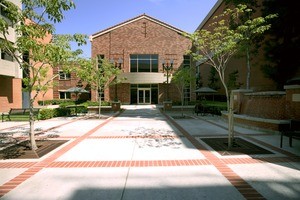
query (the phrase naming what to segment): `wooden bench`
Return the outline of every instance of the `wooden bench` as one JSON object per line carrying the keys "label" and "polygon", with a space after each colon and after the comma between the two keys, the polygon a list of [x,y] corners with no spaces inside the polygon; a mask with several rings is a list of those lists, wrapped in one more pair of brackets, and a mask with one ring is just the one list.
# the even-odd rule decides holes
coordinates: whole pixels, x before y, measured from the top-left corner
{"label": "wooden bench", "polygon": [[290,125],[288,129],[284,130],[281,131],[281,137],[280,146],[282,149],[283,137],[285,134],[288,138],[289,136],[289,146],[292,147],[292,140],[293,138],[300,139],[300,120],[291,120],[290,123]]}
{"label": "wooden bench", "polygon": [[[4,120],[6,116],[10,122],[11,120],[11,116],[29,116],[30,110],[29,108],[11,108],[9,112],[7,113],[2,113],[2,123]],[[40,108],[33,108],[33,112],[34,116],[38,119],[39,112]]]}

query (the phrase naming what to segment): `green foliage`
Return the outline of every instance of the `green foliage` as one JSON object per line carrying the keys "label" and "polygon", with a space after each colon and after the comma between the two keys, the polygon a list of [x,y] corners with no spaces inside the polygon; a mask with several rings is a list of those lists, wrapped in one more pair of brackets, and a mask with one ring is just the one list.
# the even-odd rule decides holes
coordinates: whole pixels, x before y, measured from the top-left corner
{"label": "green foliage", "polygon": [[[81,51],[77,50],[73,51],[71,48],[70,42],[74,42],[80,45],[86,44],[87,36],[82,34],[66,35],[56,35],[55,33],[54,24],[62,21],[64,17],[64,12],[76,7],[72,0],[66,0],[62,1],[54,0],[22,0],[22,9],[7,1],[2,1],[5,5],[6,18],[0,17],[0,34],[4,37],[0,41],[0,50],[8,53],[20,66],[24,73],[23,85],[30,94],[30,107],[33,108],[33,103],[39,93],[47,91],[51,86],[54,78],[58,76],[58,74],[54,74],[50,77],[47,73],[50,68],[60,66],[60,69],[67,71],[74,65],[78,66],[79,60],[82,62],[83,58],[79,58]],[[33,151],[37,149],[36,143],[34,137],[34,120],[31,116],[30,123],[30,139]],[[11,25],[15,28],[17,37],[15,44],[11,43],[8,38],[8,32]],[[49,40],[51,35],[53,40]],[[90,60],[85,60],[86,64]]]}
{"label": "green foliage", "polygon": [[[258,17],[250,19],[244,22],[240,20],[239,16],[252,11],[251,9],[244,5],[238,5],[232,9],[226,9],[223,13],[219,15],[214,17],[214,21],[209,25],[209,29],[203,29],[195,33],[188,36],[191,40],[195,48],[195,52],[190,52],[194,59],[202,63],[205,63],[213,67],[217,72],[219,76],[221,82],[225,90],[226,96],[228,100],[228,109],[229,107],[229,95],[227,86],[225,80],[225,72],[227,68],[228,61],[232,58],[245,43],[247,41],[249,42],[251,36],[263,34],[264,32],[270,28],[270,24],[267,23],[268,19],[275,17],[277,15],[270,15],[266,17]],[[236,24],[232,29],[232,23]]]}
{"label": "green foliage", "polygon": [[115,67],[113,63],[111,63],[106,59],[100,59],[98,60],[91,60],[91,62],[87,62],[84,60],[80,60],[79,63],[81,67],[77,70],[78,75],[81,79],[83,81],[87,82],[91,87],[92,88],[96,90],[104,91],[104,89],[108,87],[112,84],[113,80],[121,71],[120,69]]}
{"label": "green foliage", "polygon": [[217,71],[216,72],[215,68],[211,67],[210,70],[209,78],[208,79],[209,81],[208,86],[213,89],[216,90],[220,89],[220,85],[219,87],[218,82],[219,81]]}
{"label": "green foliage", "polygon": [[59,107],[65,107],[73,105],[75,105],[75,102],[73,101],[63,101],[65,102],[61,102],[59,105]]}
{"label": "green foliage", "polygon": [[39,119],[44,120],[52,118],[55,116],[55,110],[50,108],[46,108],[48,109],[41,109],[39,115]]}
{"label": "green foliage", "polygon": [[56,117],[69,116],[71,114],[71,110],[68,108],[64,107],[61,107],[53,109],[55,110],[54,113],[55,113],[54,116]]}
{"label": "green foliage", "polygon": [[238,78],[238,72],[239,74],[238,70],[236,70],[232,72],[229,75],[228,81],[227,82],[227,86],[229,90],[239,89],[241,87],[242,83],[237,82]]}
{"label": "green foliage", "polygon": [[39,106],[40,105],[43,105],[44,102],[44,105],[58,105],[62,103],[70,102],[74,102],[75,101],[71,100],[57,99],[51,99],[53,100],[38,101]]}
{"label": "green foliage", "polygon": [[[83,103],[80,105],[84,105],[85,107],[92,106],[99,106],[99,102],[89,101]],[[102,101],[101,104],[101,106],[110,106],[111,104],[111,103],[106,101]]]}

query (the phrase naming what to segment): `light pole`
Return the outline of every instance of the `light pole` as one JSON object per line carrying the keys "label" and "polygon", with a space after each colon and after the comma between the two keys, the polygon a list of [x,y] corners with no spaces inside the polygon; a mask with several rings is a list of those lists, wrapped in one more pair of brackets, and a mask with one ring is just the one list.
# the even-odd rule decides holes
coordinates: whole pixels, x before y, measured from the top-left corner
{"label": "light pole", "polygon": [[162,60],[162,63],[163,71],[166,71],[167,79],[167,86],[166,99],[167,101],[171,100],[169,98],[169,79],[170,71],[174,70],[173,69],[173,59],[171,59],[169,64],[168,61],[166,64],[164,60]]}
{"label": "light pole", "polygon": [[[113,57],[110,61],[113,65],[114,63],[114,67],[117,69],[121,69],[121,68],[123,61],[120,57],[117,61],[114,61]],[[115,80],[115,90],[114,101],[117,102],[118,102],[118,98],[117,85],[117,75],[114,80]]]}

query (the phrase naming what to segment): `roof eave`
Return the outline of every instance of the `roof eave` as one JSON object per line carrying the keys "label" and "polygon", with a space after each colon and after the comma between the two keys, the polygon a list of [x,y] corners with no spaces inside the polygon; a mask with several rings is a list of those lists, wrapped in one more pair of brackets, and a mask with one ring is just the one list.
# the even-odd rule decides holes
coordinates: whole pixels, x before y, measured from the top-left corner
{"label": "roof eave", "polygon": [[211,10],[209,12],[204,19],[197,28],[194,32],[201,30],[203,27],[207,22],[213,15],[217,9],[218,9],[221,4],[222,4],[223,0],[218,0]]}
{"label": "roof eave", "polygon": [[181,30],[165,23],[144,14],[137,17],[119,24],[112,27],[96,33],[91,35],[90,37],[90,41],[91,41],[95,38],[105,34],[121,27],[139,20],[144,18],[149,20],[153,22],[163,26],[176,32],[182,35],[186,34],[187,32]]}

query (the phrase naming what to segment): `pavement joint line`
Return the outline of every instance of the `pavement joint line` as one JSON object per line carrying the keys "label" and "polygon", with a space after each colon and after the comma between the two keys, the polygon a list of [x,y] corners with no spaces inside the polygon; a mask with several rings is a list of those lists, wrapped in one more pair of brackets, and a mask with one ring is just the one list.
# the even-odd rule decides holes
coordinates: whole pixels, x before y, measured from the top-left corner
{"label": "pavement joint line", "polygon": [[[258,192],[248,183],[241,177],[237,174],[230,168],[220,159],[211,152],[203,145],[196,139],[191,135],[171,117],[162,111],[160,112],[168,119],[169,123],[170,123],[176,127],[195,147],[203,154],[206,159],[211,162],[222,175],[237,189],[244,198],[249,199],[249,197],[253,198],[251,197],[262,199],[266,199]],[[224,172],[220,169],[225,169],[228,171],[230,171],[238,177],[233,180],[229,179],[225,176],[224,176]],[[238,187],[239,183],[244,183],[242,184],[248,185],[246,186],[254,192],[250,194],[246,191],[242,190]],[[238,182],[235,181],[237,180]]]}
{"label": "pavement joint line", "polygon": [[[4,195],[12,189],[8,190],[4,188],[16,187],[23,182],[37,173],[44,168],[57,167],[61,168],[80,167],[88,168],[95,167],[147,167],[160,166],[158,167],[167,166],[179,166],[202,165],[214,165],[227,180],[247,199],[266,199],[259,194],[256,190],[233,171],[226,165],[237,164],[247,164],[267,162],[271,163],[274,162],[300,162],[300,157],[292,154],[290,157],[270,157],[248,158],[218,158],[210,152],[202,152],[208,150],[201,143],[194,138],[199,136],[189,136],[191,137],[185,136],[207,159],[173,160],[128,160],[106,161],[56,161],[49,157],[45,159],[38,164],[38,162],[20,162],[23,164],[18,164],[18,162],[0,163],[0,168],[8,168],[4,165],[10,163],[11,168],[27,168],[26,165],[35,170],[28,170],[16,177],[19,177],[13,182],[8,182],[1,186],[0,187],[0,197]],[[105,136],[92,136],[88,135],[81,140],[80,142],[85,139],[97,139],[95,138],[106,139]],[[127,139],[121,136],[111,136],[113,140],[116,138]],[[78,144],[78,142],[61,154],[58,155],[58,157]],[[83,136],[69,136],[78,140]],[[141,138],[137,136],[129,136],[132,138]],[[41,168],[34,169],[33,166]],[[13,167],[16,163],[18,167]],[[20,182],[23,178],[27,178],[21,182]],[[149,137],[140,137],[144,139]],[[173,121],[179,126],[181,126],[174,121]],[[59,126],[65,125],[64,123]],[[189,140],[193,138],[193,141]],[[2,186],[4,187],[2,191]]]}
{"label": "pavement joint line", "polygon": [[[115,115],[106,119],[99,125],[95,127],[86,133],[60,149],[56,152],[43,160],[39,162],[35,162],[35,164],[22,173],[13,178],[2,185],[0,185],[0,198],[9,192],[28,179],[33,176],[44,168],[45,168],[49,165],[55,160],[62,155],[68,151],[82,141],[99,129],[121,114],[121,112],[120,112]],[[8,190],[4,188],[8,185],[14,185],[14,187],[13,188]],[[57,128],[63,126],[72,122],[68,122],[54,127]],[[20,180],[19,176],[24,177],[23,175],[27,175],[25,174],[29,175],[28,178],[21,178]],[[83,118],[80,118],[75,121],[77,121]],[[49,128],[52,130],[55,128]],[[27,173],[30,172],[30,174]],[[76,120],[72,121],[73,122]],[[36,167],[39,166],[41,167]]]}

